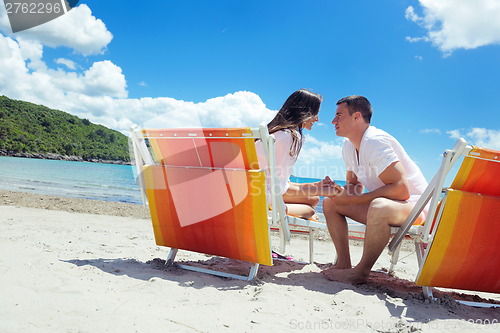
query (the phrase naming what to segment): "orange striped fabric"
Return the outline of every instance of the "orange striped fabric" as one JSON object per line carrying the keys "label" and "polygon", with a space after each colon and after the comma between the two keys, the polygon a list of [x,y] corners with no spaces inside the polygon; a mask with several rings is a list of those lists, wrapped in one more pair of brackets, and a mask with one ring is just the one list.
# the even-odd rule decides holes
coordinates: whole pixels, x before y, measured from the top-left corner
{"label": "orange striped fabric", "polygon": [[155,238],[157,245],[187,250],[268,265],[272,265],[267,216],[265,173],[255,168],[258,164],[254,141],[250,129],[239,129],[201,129],[163,130],[144,130],[145,136],[159,164],[144,167],[143,176],[151,214]]}
{"label": "orange striped fabric", "polygon": [[500,152],[494,150],[475,147],[465,158],[451,186],[454,189],[494,196],[500,196]]}
{"label": "orange striped fabric", "polygon": [[258,160],[252,135],[251,128],[229,128],[215,129],[198,128],[194,129],[144,129],[143,134],[149,141],[154,156],[160,164],[175,166],[184,166],[215,167],[253,169],[259,169]]}
{"label": "orange striped fabric", "polygon": [[500,152],[492,150],[475,147],[465,158],[445,198],[443,212],[432,243],[416,282],[418,285],[500,293],[500,252],[498,248],[500,241],[500,229],[498,225],[500,218],[500,158]]}
{"label": "orange striped fabric", "polygon": [[447,196],[443,214],[424,265],[416,281],[418,285],[500,293],[500,252],[498,248],[500,241],[500,230],[498,223],[500,212],[500,198],[487,196],[455,190],[449,190]]}

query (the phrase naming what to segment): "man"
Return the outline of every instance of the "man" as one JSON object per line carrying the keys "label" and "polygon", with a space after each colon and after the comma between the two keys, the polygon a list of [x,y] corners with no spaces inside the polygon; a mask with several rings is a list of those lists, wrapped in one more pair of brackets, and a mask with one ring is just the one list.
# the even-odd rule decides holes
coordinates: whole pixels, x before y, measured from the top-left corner
{"label": "man", "polygon": [[[336,264],[322,273],[331,280],[353,283],[364,283],[368,277],[373,266],[388,242],[390,235],[390,227],[402,225],[427,185],[426,181],[417,165],[412,161],[398,141],[387,133],[370,125],[372,110],[370,102],[364,97],[355,95],[343,98],[337,102],[336,116],[332,121],[337,135],[346,138],[342,152],[346,168],[346,185],[340,194],[324,199],[323,209],[327,222],[328,228],[336,249],[338,258]],[[358,265],[352,267],[350,257],[346,216],[366,225],[365,239],[362,257]]]}

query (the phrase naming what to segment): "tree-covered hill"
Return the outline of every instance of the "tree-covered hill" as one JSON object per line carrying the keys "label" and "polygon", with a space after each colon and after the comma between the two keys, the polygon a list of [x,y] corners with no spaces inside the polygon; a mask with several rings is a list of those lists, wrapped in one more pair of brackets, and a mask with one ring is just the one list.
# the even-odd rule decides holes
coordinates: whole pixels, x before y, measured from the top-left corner
{"label": "tree-covered hill", "polygon": [[0,96],[0,155],[23,156],[34,156],[46,158],[51,158],[55,156],[68,157],[89,161],[101,160],[126,162],[130,161],[128,146],[128,138],[121,133],[92,123],[87,119],[82,119],[62,111],[51,109],[44,106],[22,101],[10,99],[4,96]]}

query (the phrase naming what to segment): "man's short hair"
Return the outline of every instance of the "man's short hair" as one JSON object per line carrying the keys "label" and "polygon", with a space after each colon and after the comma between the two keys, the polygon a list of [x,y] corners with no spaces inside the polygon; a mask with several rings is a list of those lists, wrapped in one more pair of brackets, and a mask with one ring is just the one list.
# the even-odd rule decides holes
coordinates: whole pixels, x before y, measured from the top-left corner
{"label": "man's short hair", "polygon": [[343,103],[347,104],[349,111],[351,115],[355,112],[361,112],[362,116],[366,123],[370,123],[372,115],[372,108],[370,103],[368,99],[362,96],[356,95],[351,95],[353,96],[348,96],[341,99],[336,103],[338,105]]}

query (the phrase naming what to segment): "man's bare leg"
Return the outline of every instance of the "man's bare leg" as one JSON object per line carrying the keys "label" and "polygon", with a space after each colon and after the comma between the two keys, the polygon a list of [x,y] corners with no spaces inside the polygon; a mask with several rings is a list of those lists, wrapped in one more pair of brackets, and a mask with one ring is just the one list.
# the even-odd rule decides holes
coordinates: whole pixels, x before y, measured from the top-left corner
{"label": "man's bare leg", "polygon": [[338,270],[326,276],[332,280],[353,283],[353,284],[364,283],[368,277],[372,268],[387,244],[390,237],[390,226],[400,226],[404,221],[413,207],[414,203],[395,201],[383,198],[373,200],[368,211],[367,220],[367,226],[365,234],[365,240],[362,257],[359,263],[354,268]]}
{"label": "man's bare leg", "polygon": [[[366,219],[366,214],[368,209],[368,205],[362,205],[340,206],[336,205],[334,201],[330,198],[325,198],[323,202],[323,210],[327,223],[328,229],[335,247],[337,254],[337,262],[331,269],[347,269],[352,267],[349,248],[348,233],[348,226],[346,216],[347,216],[363,223]],[[328,271],[324,271],[325,275]]]}
{"label": "man's bare leg", "polygon": [[339,214],[335,208],[331,198],[325,198],[323,202],[323,210],[326,220],[328,229],[336,250],[337,256],[337,260],[335,264],[332,268],[337,268],[344,269],[352,267],[349,248],[348,237],[348,228],[345,216]]}

